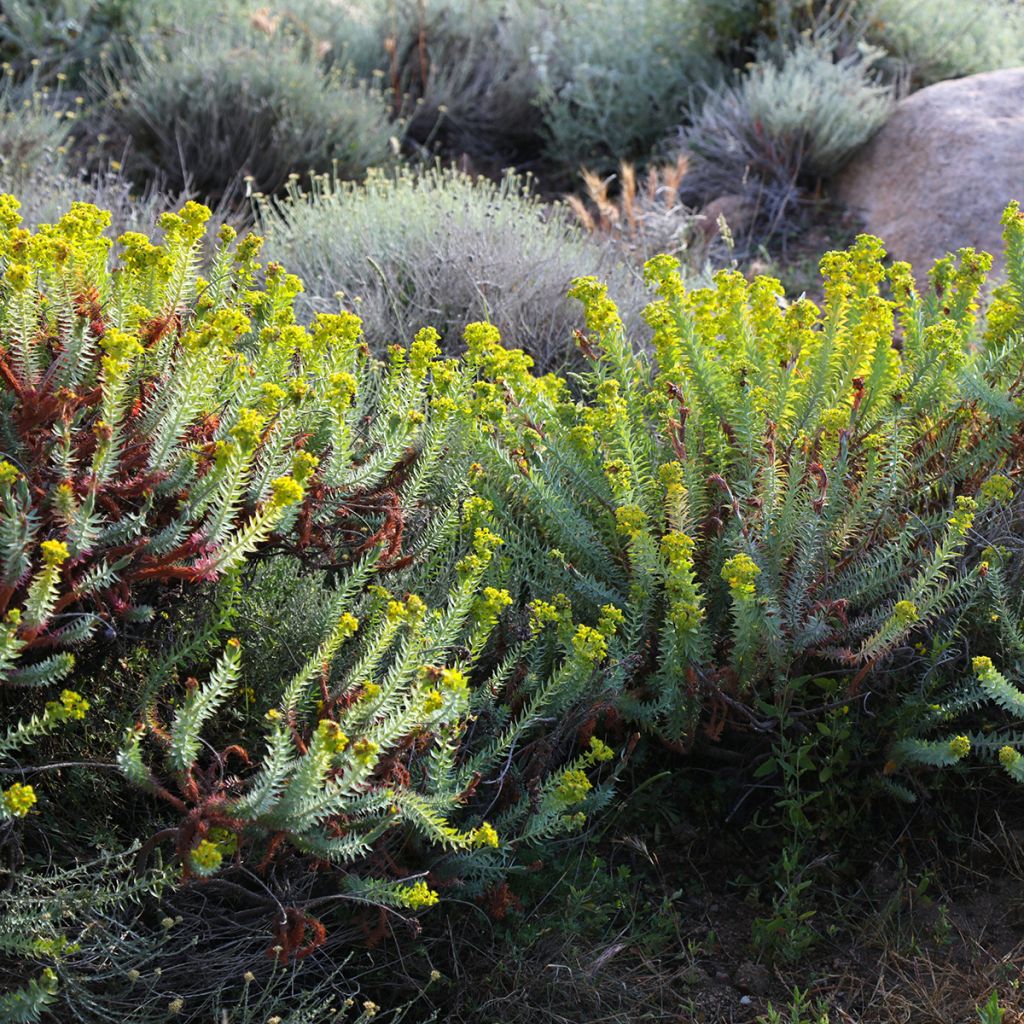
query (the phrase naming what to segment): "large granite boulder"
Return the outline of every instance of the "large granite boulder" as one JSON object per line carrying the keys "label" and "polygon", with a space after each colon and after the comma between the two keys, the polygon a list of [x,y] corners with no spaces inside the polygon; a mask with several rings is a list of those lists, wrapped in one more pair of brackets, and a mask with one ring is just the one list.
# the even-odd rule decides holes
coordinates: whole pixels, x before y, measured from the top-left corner
{"label": "large granite boulder", "polygon": [[837,181],[837,197],[864,220],[866,231],[882,237],[894,258],[911,262],[920,281],[934,259],[965,245],[988,251],[999,259],[1001,248],[999,217],[1009,199],[1024,200],[1024,68],[1013,68],[942,82],[915,93],[899,103],[888,122],[854,158]]}

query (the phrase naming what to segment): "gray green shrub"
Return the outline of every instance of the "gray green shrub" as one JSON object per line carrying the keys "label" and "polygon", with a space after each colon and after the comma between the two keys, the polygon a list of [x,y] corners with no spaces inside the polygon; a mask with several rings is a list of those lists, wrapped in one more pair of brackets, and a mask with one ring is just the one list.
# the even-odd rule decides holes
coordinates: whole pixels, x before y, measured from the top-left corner
{"label": "gray green shrub", "polygon": [[838,58],[815,42],[803,41],[779,59],[767,59],[755,65],[738,80],[710,93],[698,115],[681,137],[692,156],[691,171],[683,187],[703,200],[724,194],[746,194],[755,202],[760,214],[759,222],[775,228],[799,197],[798,186],[808,179],[832,177],[887,119],[892,105],[891,90],[875,80],[869,63],[857,56]]}
{"label": "gray green shrub", "polygon": [[1015,0],[867,0],[862,4],[868,38],[886,49],[911,75],[916,84],[926,85],[939,81],[1024,63],[1024,10]]}
{"label": "gray green shrub", "polygon": [[388,160],[395,127],[390,123],[389,101],[379,88],[357,81],[342,70],[325,71],[286,40],[253,33],[236,40],[231,33],[215,33],[206,38],[196,36],[163,53],[141,53],[136,73],[117,94],[116,127],[134,146],[136,166],[161,177],[171,191],[189,187],[199,194],[217,196],[238,187],[241,177],[250,175],[252,189],[271,193],[282,188],[290,173],[331,170],[341,178],[361,178],[369,167]]}
{"label": "gray green shrub", "polygon": [[67,103],[59,88],[55,90],[39,84],[36,75],[24,82],[17,82],[12,70],[8,69],[0,77],[0,178],[14,183],[31,175],[35,169],[44,165],[55,166],[59,164],[69,141],[73,111],[66,110]]}
{"label": "gray green shrub", "polygon": [[540,86],[538,101],[543,114],[547,157],[570,178],[583,165],[598,171],[612,171],[621,159],[642,159],[683,120],[694,85],[706,81],[716,68],[708,54],[714,45],[706,24],[700,17],[702,6],[683,0],[588,0],[561,8],[547,33],[538,40],[533,55]]}
{"label": "gray green shrub", "polygon": [[510,342],[526,348],[543,368],[558,365],[573,351],[572,331],[580,322],[565,294],[574,275],[599,267],[623,285],[627,315],[635,317],[643,301],[642,288],[629,272],[615,264],[608,249],[585,237],[558,209],[546,209],[529,190],[527,180],[509,174],[499,184],[436,168],[418,177],[407,170],[396,175],[372,174],[363,187],[319,178],[309,193],[293,186],[286,202],[262,205],[261,216],[269,256],[291,268],[303,279],[307,293],[301,298],[307,312],[337,310],[339,301],[360,315],[368,343],[377,351],[427,325],[437,328],[449,350],[458,347],[465,324],[491,318]]}

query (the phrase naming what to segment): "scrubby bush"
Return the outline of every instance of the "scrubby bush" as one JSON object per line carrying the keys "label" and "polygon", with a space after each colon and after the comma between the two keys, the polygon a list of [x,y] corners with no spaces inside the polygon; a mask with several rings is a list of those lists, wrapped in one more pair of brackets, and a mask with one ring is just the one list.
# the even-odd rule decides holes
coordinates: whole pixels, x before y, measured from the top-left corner
{"label": "scrubby bush", "polygon": [[19,84],[8,68],[0,77],[0,179],[15,184],[25,182],[39,167],[59,167],[69,141],[73,110],[66,109],[59,86],[55,91],[39,84],[35,76]]}
{"label": "scrubby bush", "polygon": [[536,46],[534,61],[539,82],[538,102],[543,115],[547,157],[570,181],[582,165],[598,172],[612,172],[621,160],[645,160],[656,146],[682,122],[693,89],[715,73],[715,63],[708,55],[715,43],[702,14],[703,5],[675,0],[644,0],[640,3],[615,0],[572,4]]}
{"label": "scrubby bush", "polygon": [[859,11],[869,39],[885,48],[912,76],[915,83],[921,85],[1024,63],[1024,10],[1010,0],[864,0]]}
{"label": "scrubby bush", "polygon": [[893,103],[889,88],[874,82],[869,65],[858,56],[837,59],[816,42],[803,42],[778,61],[769,58],[754,66],[736,82],[710,93],[692,124],[683,132],[683,141],[691,156],[690,172],[684,182],[684,193],[705,200],[722,195],[746,195],[757,212],[756,222],[770,230],[778,229],[799,199],[801,186],[811,179],[827,178],[839,171],[847,159],[885,122]]}
{"label": "scrubby bush", "polygon": [[140,15],[145,7],[151,6],[147,0],[57,0],[44,4],[27,0],[6,0],[0,18],[0,58],[9,64],[19,77],[34,73],[34,68],[45,78],[61,73],[78,84],[85,74],[99,70],[125,40],[136,33],[142,25]]}
{"label": "scrubby bush", "polygon": [[391,123],[388,99],[378,88],[354,80],[343,70],[325,71],[285,40],[225,31],[175,40],[168,50],[139,54],[134,72],[117,95],[113,130],[128,139],[136,168],[156,177],[171,191],[188,188],[201,195],[219,197],[232,190],[240,194],[242,176],[249,176],[252,191],[279,192],[292,173],[304,176],[311,171],[331,171],[342,179],[362,178],[369,167],[385,162],[392,151],[391,137],[399,130]]}
{"label": "scrubby bush", "polygon": [[269,37],[281,39],[300,46],[305,54],[326,66],[353,70],[359,78],[368,78],[384,71],[386,53],[381,6],[356,0],[344,3],[323,3],[318,0],[276,0],[269,4],[250,4],[248,17],[252,26]]}
{"label": "scrubby bush", "polygon": [[535,160],[541,137],[541,116],[535,105],[538,83],[530,53],[551,18],[543,3],[502,0],[445,0],[428,4],[402,0],[378,15],[378,30],[387,48],[386,71],[396,93],[402,97],[409,116],[408,140],[458,159],[467,156],[476,168],[499,173],[511,165],[528,165]]}
{"label": "scrubby bush", "polygon": [[543,368],[559,365],[571,354],[571,333],[578,320],[565,295],[573,276],[602,267],[618,281],[627,314],[639,311],[640,290],[625,271],[616,269],[609,255],[569,224],[559,209],[549,210],[531,193],[528,180],[510,175],[497,184],[437,168],[424,174],[372,175],[361,188],[320,178],[308,193],[295,185],[284,204],[263,204],[261,214],[270,256],[295,269],[308,289],[303,301],[310,311],[337,310],[338,302],[360,314],[368,342],[377,351],[427,325],[437,328],[447,349],[454,351],[468,322],[492,319],[509,339],[528,350]]}

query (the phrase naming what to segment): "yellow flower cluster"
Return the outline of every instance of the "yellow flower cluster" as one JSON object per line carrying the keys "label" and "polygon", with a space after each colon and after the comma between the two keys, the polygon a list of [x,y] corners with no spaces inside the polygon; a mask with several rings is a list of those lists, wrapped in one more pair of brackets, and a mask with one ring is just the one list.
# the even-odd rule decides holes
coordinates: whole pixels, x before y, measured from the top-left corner
{"label": "yellow flower cluster", "polygon": [[86,699],[76,692],[65,688],[61,694],[59,700],[46,702],[46,710],[49,716],[56,720],[80,720],[84,718],[89,709],[90,705]]}
{"label": "yellow flower cluster", "polygon": [[568,769],[563,772],[560,780],[555,790],[555,796],[563,805],[570,806],[582,802],[593,787],[583,769]]}
{"label": "yellow flower cluster", "polygon": [[948,747],[950,754],[957,760],[961,759],[967,755],[971,749],[971,743],[969,738],[964,735],[959,735],[950,740]]}
{"label": "yellow flower cluster", "polygon": [[986,507],[992,504],[1006,504],[1013,498],[1014,492],[1013,485],[1009,478],[1001,474],[994,474],[984,481],[979,490],[978,495],[979,507]]}
{"label": "yellow flower cluster", "polygon": [[963,536],[971,529],[978,506],[974,499],[966,496],[959,496],[955,499],[954,511],[949,520],[950,532],[955,536]]}
{"label": "yellow flower cluster", "polygon": [[420,881],[411,886],[403,888],[400,895],[401,902],[406,907],[413,910],[423,909],[436,905],[439,900],[438,894],[429,888],[426,882]]}
{"label": "yellow flower cluster", "polygon": [[284,508],[302,501],[304,494],[304,488],[294,477],[280,477],[272,481],[270,505],[274,508]]}
{"label": "yellow flower cluster", "polygon": [[348,737],[337,723],[327,719],[319,721],[316,732],[319,743],[331,754],[340,754],[346,749],[349,743]]}
{"label": "yellow flower cluster", "polygon": [[497,848],[499,845],[499,837],[497,831],[488,822],[484,821],[481,825],[474,829],[471,835],[471,844],[477,848],[488,847]]}
{"label": "yellow flower cluster", "polygon": [[0,487],[10,487],[20,479],[21,475],[18,469],[9,462],[5,460],[0,460]]}
{"label": "yellow flower cluster", "polygon": [[577,299],[584,306],[585,320],[587,329],[599,338],[608,332],[622,330],[622,322],[615,303],[608,298],[607,287],[594,276],[578,277],[573,281],[568,293],[569,297]]}
{"label": "yellow flower cluster", "polygon": [[374,760],[379,749],[378,744],[366,738],[362,738],[352,743],[352,754],[358,762],[364,765],[368,765]]}
{"label": "yellow flower cluster", "polygon": [[731,557],[725,563],[721,571],[721,576],[727,583],[734,598],[740,601],[746,601],[752,599],[756,594],[755,581],[761,570],[749,555],[742,553]]}
{"label": "yellow flower cluster", "polygon": [[190,853],[190,860],[193,866],[202,874],[211,874],[219,868],[222,862],[222,854],[218,846],[207,839],[202,839]]}
{"label": "yellow flower cluster", "polygon": [[1024,759],[1024,755],[1011,746],[1007,745],[1000,749],[998,755],[999,763],[1008,771],[1015,769]]}
{"label": "yellow flower cluster", "polygon": [[902,600],[895,603],[893,610],[893,618],[897,626],[904,628],[913,624],[919,620],[919,612],[916,604],[908,600]]}
{"label": "yellow flower cluster", "polygon": [[582,624],[577,627],[576,632],[572,639],[572,647],[577,657],[586,664],[595,666],[606,657],[608,651],[606,638],[600,631],[587,625]]}
{"label": "yellow flower cluster", "polygon": [[14,817],[25,817],[38,800],[31,785],[14,783],[7,789],[0,792],[0,797],[8,814]]}
{"label": "yellow flower cluster", "polygon": [[48,567],[54,568],[64,563],[70,556],[68,547],[62,542],[54,540],[49,540],[41,542],[40,549],[44,563]]}

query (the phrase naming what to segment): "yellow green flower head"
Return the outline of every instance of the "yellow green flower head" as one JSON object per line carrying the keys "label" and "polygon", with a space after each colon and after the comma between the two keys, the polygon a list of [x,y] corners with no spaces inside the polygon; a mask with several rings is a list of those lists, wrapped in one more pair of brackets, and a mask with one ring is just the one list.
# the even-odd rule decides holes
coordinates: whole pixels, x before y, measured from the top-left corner
{"label": "yellow green flower head", "polygon": [[668,493],[684,487],[684,472],[682,464],[677,461],[673,461],[662,464],[658,470],[658,477]]}
{"label": "yellow green flower head", "polygon": [[362,689],[361,699],[365,701],[374,701],[380,696],[382,689],[380,685],[371,681],[368,681],[363,684]]}
{"label": "yellow green flower head", "polygon": [[630,537],[634,537],[642,533],[646,525],[646,515],[638,505],[628,504],[615,509],[616,525],[618,532]]}
{"label": "yellow green flower head", "polygon": [[339,372],[331,375],[329,379],[329,395],[340,409],[346,409],[350,407],[358,389],[357,379],[349,372]]}
{"label": "yellow green flower head", "polygon": [[388,620],[392,622],[403,622],[407,617],[407,608],[403,601],[392,600],[387,603],[385,610],[385,615]]}
{"label": "yellow green flower head", "polygon": [[264,382],[260,388],[260,398],[259,403],[263,411],[267,413],[271,413],[277,410],[284,401],[286,397],[286,393],[283,388],[276,384],[271,382]]}
{"label": "yellow green flower head", "polygon": [[359,627],[359,621],[352,613],[345,612],[340,617],[338,623],[338,632],[346,639],[350,637],[356,633]]}
{"label": "yellow green flower head", "polygon": [[893,295],[896,301],[901,304],[907,302],[911,296],[916,294],[915,284],[911,264],[901,261],[896,261],[890,267],[888,272]]}
{"label": "yellow green flower head", "polygon": [[444,700],[442,695],[438,689],[429,689],[424,694],[424,698],[422,708],[425,714],[432,714],[439,710],[443,707]]}
{"label": "yellow green flower head", "polygon": [[479,848],[486,847],[497,848],[499,845],[499,837],[497,831],[488,822],[484,821],[480,826],[473,830],[471,842],[474,847]]}
{"label": "yellow green flower head", "polygon": [[1005,475],[995,474],[982,483],[978,493],[979,503],[982,508],[995,503],[1003,504],[1007,503],[1012,499],[1014,492],[1012,482]]}
{"label": "yellow green flower head", "polygon": [[742,553],[732,557],[725,562],[721,571],[721,576],[727,583],[733,596],[739,600],[746,600],[752,598],[756,592],[755,581],[761,570],[749,555]]}
{"label": "yellow green flower head", "polygon": [[592,736],[589,742],[589,756],[595,762],[605,762],[609,761],[614,757],[614,753],[611,747],[606,744],[596,736]]}
{"label": "yellow green flower head", "polygon": [[8,789],[2,792],[2,801],[9,815],[16,817],[24,817],[37,802],[37,798],[32,786],[14,782]]}
{"label": "yellow green flower head", "polygon": [[16,292],[23,292],[29,288],[31,281],[31,270],[28,265],[20,263],[11,263],[4,274],[4,278],[8,285]]}
{"label": "yellow green flower head", "polygon": [[584,800],[592,788],[592,784],[582,769],[568,769],[563,774],[556,789],[555,794],[559,801],[567,806],[579,803]]}
{"label": "yellow green flower head", "polygon": [[679,272],[681,264],[678,258],[665,254],[659,254],[648,260],[643,266],[643,280],[650,287],[655,287],[658,294],[667,300],[673,298],[682,298],[684,291],[682,280]]}
{"label": "yellow green flower head", "polygon": [[363,334],[362,320],[355,314],[347,311],[338,313],[318,313],[314,318],[311,326],[314,342],[318,347],[337,346],[352,347]]}
{"label": "yellow green flower head", "polygon": [[971,743],[969,738],[964,735],[959,735],[949,741],[949,751],[952,756],[959,760],[968,754],[971,749]]}
{"label": "yellow green flower head", "polygon": [[477,554],[486,558],[490,558],[497,547],[501,546],[504,542],[501,538],[488,529],[483,527],[478,527],[474,532],[473,547]]}
{"label": "yellow green flower head", "polygon": [[0,486],[8,487],[17,482],[21,475],[18,469],[10,463],[4,460],[0,460]]}
{"label": "yellow green flower head", "polygon": [[305,484],[314,473],[319,465],[319,459],[308,452],[304,450],[299,450],[294,455],[292,461],[291,474],[293,478],[301,484]]}
{"label": "yellow green flower head", "polygon": [[497,617],[504,609],[512,604],[512,598],[507,590],[490,587],[485,588],[480,598],[477,602],[477,613],[483,620],[489,620]]}
{"label": "yellow green flower head", "polygon": [[421,881],[402,890],[400,896],[403,905],[412,910],[416,910],[433,906],[437,904],[439,900],[438,894],[430,889],[425,882]]}
{"label": "yellow green flower head", "polygon": [[442,688],[451,692],[461,692],[466,690],[468,686],[468,680],[464,673],[458,669],[454,668],[443,668],[440,674],[440,681]]}
{"label": "yellow green flower head", "polygon": [[986,656],[977,656],[972,659],[972,667],[976,675],[980,678],[984,678],[996,672],[995,666],[990,657]]}
{"label": "yellow green flower head", "polygon": [[632,486],[632,476],[629,466],[623,459],[612,459],[605,462],[603,466],[604,474],[614,495],[621,498],[629,496]]}
{"label": "yellow green flower head", "polygon": [[334,754],[339,754],[345,750],[349,742],[348,737],[337,723],[327,719],[319,721],[317,728],[317,734],[320,742],[326,750]]}
{"label": "yellow green flower head", "polygon": [[46,709],[54,717],[66,720],[80,720],[84,718],[90,706],[89,702],[77,692],[65,688],[61,693],[59,701],[53,701],[47,702]]}
{"label": "yellow green flower head", "polygon": [[41,543],[40,548],[44,563],[47,567],[55,567],[61,565],[68,559],[70,555],[68,547],[63,542],[55,540],[48,540]]}
{"label": "yellow green flower head", "polygon": [[912,602],[908,600],[901,600],[894,605],[893,612],[893,617],[897,625],[901,627],[905,627],[917,622],[919,618],[919,614],[917,606]]}
{"label": "yellow green flower head", "polygon": [[144,351],[143,347],[137,338],[133,335],[114,327],[107,329],[100,343],[100,347],[112,358],[119,361],[127,362]]}
{"label": "yellow green flower head", "polygon": [[589,454],[594,448],[596,443],[596,436],[593,426],[586,424],[579,424],[572,427],[567,433],[567,438],[570,444],[582,452]]}
{"label": "yellow green flower head", "polygon": [[177,214],[168,212],[161,215],[159,222],[169,242],[181,242],[190,246],[195,244],[205,234],[205,226],[211,215],[209,208],[197,202],[188,201]]}
{"label": "yellow green flower head", "polygon": [[441,354],[439,345],[440,335],[433,327],[424,327],[418,331],[411,346],[408,366],[410,373],[414,380],[420,380],[426,374],[431,362]]}
{"label": "yellow green flower head", "polygon": [[311,388],[309,383],[305,378],[297,377],[289,380],[286,390],[289,398],[295,405],[300,404],[305,397],[310,393]]}
{"label": "yellow green flower head", "polygon": [[663,536],[660,545],[661,554],[670,568],[675,571],[692,567],[692,555],[694,547],[694,541],[686,534],[679,531],[670,531]]}
{"label": "yellow green flower head", "polygon": [[374,759],[379,749],[378,745],[374,742],[366,738],[362,738],[352,743],[352,752],[357,761],[365,766],[370,764]]}
{"label": "yellow green flower head", "polygon": [[283,508],[300,502],[304,495],[304,489],[298,481],[291,477],[280,477],[271,482],[271,505],[276,508]]}
{"label": "yellow green flower head", "polygon": [[824,410],[821,415],[820,424],[826,434],[833,434],[838,432],[845,428],[849,425],[850,413],[850,409],[840,406]]}
{"label": "yellow green flower head", "polygon": [[601,607],[599,619],[597,625],[597,629],[606,639],[615,636],[624,623],[625,619],[624,613],[616,606],[608,604]]}
{"label": "yellow green flower head", "polygon": [[572,646],[577,656],[583,661],[592,666],[596,665],[607,656],[607,642],[605,636],[595,628],[582,624],[577,627],[576,632],[572,639]]}
{"label": "yellow green flower head", "polygon": [[18,211],[22,206],[15,196],[8,194],[0,194],[0,230],[7,232],[13,231],[21,224],[22,219]]}
{"label": "yellow green flower head", "polygon": [[462,512],[462,522],[468,525],[473,526],[482,525],[493,510],[493,504],[486,499],[477,495],[472,495],[464,501]]}
{"label": "yellow green flower head", "polygon": [[225,223],[218,229],[217,236],[218,240],[223,244],[230,244],[237,236],[237,230],[229,224]]}
{"label": "yellow green flower head", "polygon": [[974,499],[964,496],[959,496],[955,499],[954,512],[950,518],[949,523],[952,534],[961,536],[971,529],[978,506]]}
{"label": "yellow green flower head", "polygon": [[200,874],[212,874],[220,867],[222,860],[222,854],[218,846],[207,839],[202,839],[191,852],[190,856],[191,864]]}
{"label": "yellow green flower head", "polygon": [[237,246],[235,252],[235,259],[236,263],[243,265],[251,266],[258,256],[264,243],[264,239],[260,235],[249,234],[240,241]]}
{"label": "yellow green flower head", "polygon": [[1008,770],[1017,766],[1022,759],[1022,755],[1013,747],[1006,745],[999,750],[998,757],[1000,765]]}
{"label": "yellow green flower head", "polygon": [[538,599],[530,602],[529,607],[531,626],[531,630],[536,633],[543,629],[545,625],[561,622],[561,611],[552,603]]}
{"label": "yellow green flower head", "polygon": [[121,265],[131,273],[141,273],[151,270],[160,266],[165,257],[165,252],[162,247],[152,243],[147,235],[137,232],[125,232],[117,240],[122,248],[121,257]]}
{"label": "yellow green flower head", "polygon": [[467,355],[472,359],[478,359],[482,356],[490,353],[496,346],[501,347],[501,339],[499,329],[492,324],[485,322],[473,322],[466,325],[463,334],[463,339],[467,345]]}
{"label": "yellow green flower head", "polygon": [[583,303],[587,328],[598,336],[609,331],[623,329],[616,305],[607,296],[607,287],[599,282],[595,276],[575,278],[568,293],[569,298],[574,298]]}
{"label": "yellow green flower head", "polygon": [[263,416],[257,410],[249,408],[242,408],[239,412],[237,422],[229,431],[230,436],[237,440],[242,449],[246,451],[253,451],[261,441],[265,420]]}

